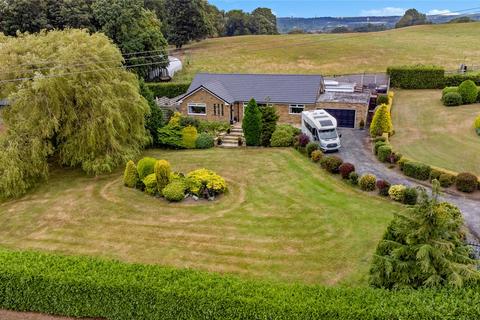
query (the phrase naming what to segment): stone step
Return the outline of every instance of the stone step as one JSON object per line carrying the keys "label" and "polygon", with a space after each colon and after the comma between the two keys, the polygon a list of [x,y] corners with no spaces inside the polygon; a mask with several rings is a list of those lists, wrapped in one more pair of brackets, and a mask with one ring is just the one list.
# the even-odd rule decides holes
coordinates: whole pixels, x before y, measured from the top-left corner
{"label": "stone step", "polygon": [[238,145],[238,143],[231,143],[223,142],[225,143],[221,143],[223,144],[217,147],[224,148],[236,148],[240,147]]}

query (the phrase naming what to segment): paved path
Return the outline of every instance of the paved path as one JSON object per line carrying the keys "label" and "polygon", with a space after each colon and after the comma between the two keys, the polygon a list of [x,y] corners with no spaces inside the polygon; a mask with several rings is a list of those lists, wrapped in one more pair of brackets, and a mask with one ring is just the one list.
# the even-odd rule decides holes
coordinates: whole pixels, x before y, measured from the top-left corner
{"label": "paved path", "polygon": [[[389,168],[384,164],[379,162],[372,153],[369,138],[368,131],[362,131],[350,129],[343,129],[339,130],[342,135],[342,147],[338,155],[345,161],[353,163],[360,174],[371,173],[382,179],[386,180],[393,184],[403,184],[412,187],[420,186],[425,187],[417,182],[411,180],[395,170]],[[443,194],[441,198],[456,205],[462,212],[464,216],[466,224],[472,235],[472,240],[480,241],[480,201],[469,199],[460,195]],[[425,189],[431,190],[429,187]]]}

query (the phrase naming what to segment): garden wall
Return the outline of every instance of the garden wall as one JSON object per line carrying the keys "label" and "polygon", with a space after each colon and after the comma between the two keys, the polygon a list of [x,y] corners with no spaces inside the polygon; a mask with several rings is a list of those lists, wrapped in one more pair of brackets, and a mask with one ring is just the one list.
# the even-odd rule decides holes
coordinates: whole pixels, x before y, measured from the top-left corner
{"label": "garden wall", "polygon": [[0,308],[22,311],[32,311],[79,317],[100,317],[110,319],[311,319],[479,319],[480,291],[478,287],[455,289],[390,291],[368,288],[330,288],[318,286],[294,285],[240,279],[232,276],[223,276],[197,271],[133,264],[83,257],[69,257],[33,252],[17,252],[0,249]]}

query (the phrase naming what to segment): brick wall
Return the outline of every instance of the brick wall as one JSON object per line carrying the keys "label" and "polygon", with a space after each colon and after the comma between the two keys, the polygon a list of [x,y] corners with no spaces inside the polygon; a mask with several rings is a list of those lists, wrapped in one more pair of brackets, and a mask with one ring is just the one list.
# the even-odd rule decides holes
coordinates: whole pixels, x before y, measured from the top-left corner
{"label": "brick wall", "polygon": [[[211,94],[207,91],[202,89],[191,95],[185,98],[179,107],[179,111],[183,114],[205,120],[212,121],[230,121],[230,106],[226,105],[225,102]],[[206,104],[206,115],[196,115],[188,114],[188,103],[202,103]],[[216,116],[214,110],[214,105],[217,105],[217,111],[218,111]],[[223,104],[223,117],[221,114],[221,110]]]}

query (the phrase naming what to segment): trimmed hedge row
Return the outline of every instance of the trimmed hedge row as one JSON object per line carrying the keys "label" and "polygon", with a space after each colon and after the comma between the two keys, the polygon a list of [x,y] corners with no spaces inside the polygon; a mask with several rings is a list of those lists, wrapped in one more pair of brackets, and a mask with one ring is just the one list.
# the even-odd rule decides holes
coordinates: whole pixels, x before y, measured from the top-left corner
{"label": "trimmed hedge row", "polygon": [[390,67],[387,69],[387,73],[390,77],[391,85],[393,87],[407,89],[440,89],[445,87],[445,71],[443,68],[435,66],[428,66],[418,65],[416,66],[408,66]]}
{"label": "trimmed hedge row", "polygon": [[468,74],[458,74],[446,75],[445,78],[445,86],[453,87],[457,87],[463,82],[467,80],[471,80],[475,82],[477,86],[480,86],[480,73],[472,73]]}
{"label": "trimmed hedge row", "polygon": [[32,311],[78,317],[100,317],[108,319],[298,319],[473,319],[479,318],[480,291],[478,287],[458,289],[433,289],[392,291],[369,288],[335,288],[318,286],[296,285],[239,279],[233,276],[223,276],[191,270],[180,270],[166,267],[131,264],[85,257],[70,257],[33,252],[17,252],[0,249],[0,308],[22,311]]}
{"label": "trimmed hedge row", "polygon": [[156,97],[164,97],[173,98],[185,93],[186,93],[190,85],[190,83],[146,83],[146,85],[152,92],[155,98]]}

